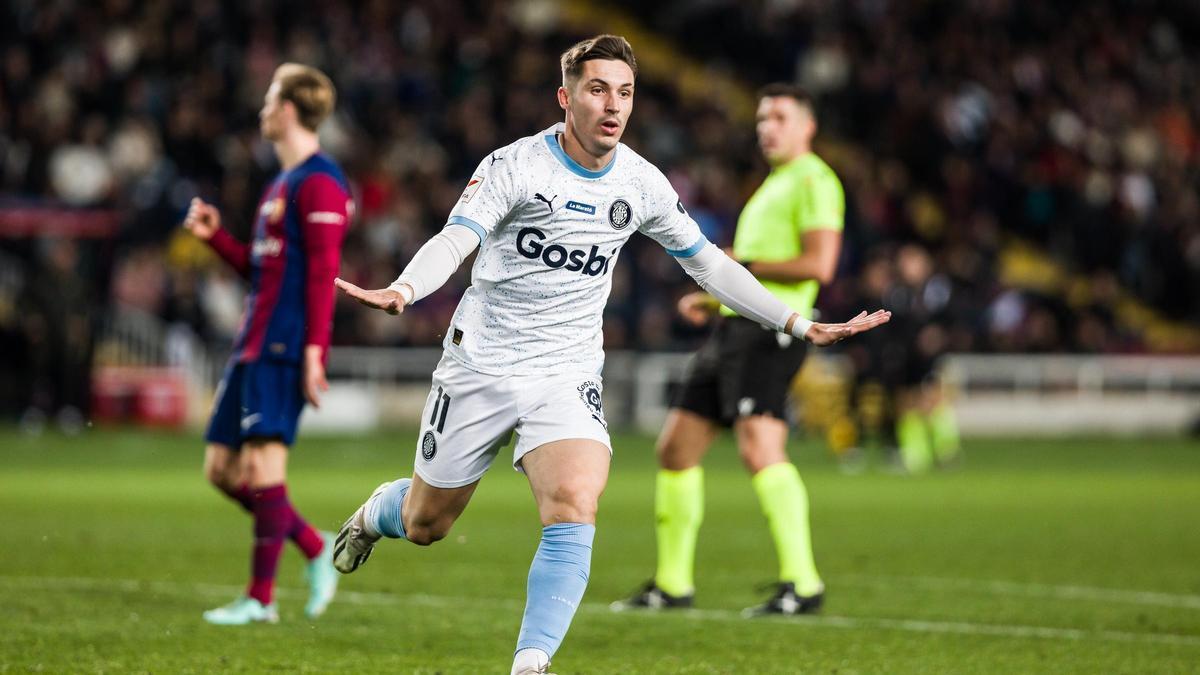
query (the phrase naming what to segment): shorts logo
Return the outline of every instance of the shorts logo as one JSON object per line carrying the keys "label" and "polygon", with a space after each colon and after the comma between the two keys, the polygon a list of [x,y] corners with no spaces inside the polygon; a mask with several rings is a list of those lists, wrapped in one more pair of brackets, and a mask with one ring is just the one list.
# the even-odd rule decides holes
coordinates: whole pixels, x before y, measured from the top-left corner
{"label": "shorts logo", "polygon": [[431,430],[425,432],[422,439],[421,446],[421,452],[422,456],[425,461],[431,461],[437,453],[437,445],[434,432]]}
{"label": "shorts logo", "polygon": [[738,411],[740,416],[748,416],[753,413],[756,405],[755,399],[750,397],[742,397],[737,404]]}
{"label": "shorts logo", "polygon": [[607,424],[603,416],[603,410],[600,389],[596,382],[592,381],[586,381],[580,385],[577,389],[584,404],[593,418],[607,430]]}
{"label": "shorts logo", "polygon": [[240,425],[242,430],[247,431],[257,424],[262,421],[263,413],[254,413],[241,418]]}
{"label": "shorts logo", "polygon": [[621,230],[628,226],[632,219],[632,212],[631,207],[628,202],[622,199],[618,199],[611,204],[608,215],[610,224],[615,230]]}

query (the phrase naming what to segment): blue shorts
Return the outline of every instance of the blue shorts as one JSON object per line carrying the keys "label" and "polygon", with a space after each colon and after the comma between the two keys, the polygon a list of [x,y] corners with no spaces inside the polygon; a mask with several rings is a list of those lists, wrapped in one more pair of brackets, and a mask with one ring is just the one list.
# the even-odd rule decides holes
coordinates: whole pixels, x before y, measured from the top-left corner
{"label": "blue shorts", "polygon": [[217,389],[213,412],[205,437],[207,442],[223,444],[237,451],[246,440],[253,438],[278,439],[288,446],[293,444],[301,412],[305,403],[301,387],[301,368],[298,364],[263,361],[247,363],[230,362]]}

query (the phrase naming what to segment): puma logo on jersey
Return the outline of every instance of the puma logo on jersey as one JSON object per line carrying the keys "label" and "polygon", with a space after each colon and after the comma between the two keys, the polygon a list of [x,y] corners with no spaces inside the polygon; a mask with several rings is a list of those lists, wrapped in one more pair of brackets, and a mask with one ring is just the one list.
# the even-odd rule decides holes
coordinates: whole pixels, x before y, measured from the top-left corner
{"label": "puma logo on jersey", "polygon": [[547,246],[541,243],[547,237],[544,232],[536,228],[527,227],[518,232],[516,243],[517,250],[522,256],[532,260],[540,259],[546,265],[554,269],[564,268],[568,271],[579,272],[588,276],[598,276],[608,272],[611,257],[615,255],[618,249],[614,249],[608,256],[600,255],[598,246],[592,245],[589,251],[578,249],[569,249],[557,244]]}
{"label": "puma logo on jersey", "polygon": [[548,199],[540,193],[535,193],[535,199],[546,203],[551,213],[552,213],[554,209],[552,204],[553,200],[557,198],[557,195]]}

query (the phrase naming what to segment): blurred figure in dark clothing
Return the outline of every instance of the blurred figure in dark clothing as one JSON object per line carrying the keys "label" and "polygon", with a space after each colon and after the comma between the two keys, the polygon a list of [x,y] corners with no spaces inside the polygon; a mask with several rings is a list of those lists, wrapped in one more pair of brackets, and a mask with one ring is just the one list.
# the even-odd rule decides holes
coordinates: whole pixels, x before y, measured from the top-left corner
{"label": "blurred figure in dark clothing", "polygon": [[935,465],[954,461],[961,445],[955,416],[934,373],[936,362],[950,347],[950,316],[954,286],[948,276],[935,272],[931,255],[923,246],[908,243],[897,250],[880,249],[866,261],[860,274],[856,302],[882,306],[893,312],[892,329],[882,334],[868,336],[846,349],[855,369],[852,397],[858,447],[846,451],[843,460],[846,467],[856,467],[861,460],[863,447],[882,446],[889,454],[895,449],[899,465],[909,473],[923,473]]}
{"label": "blurred figure in dark clothing", "polygon": [[[858,467],[865,459],[862,453],[869,448],[880,448],[888,457],[896,452],[894,398],[900,379],[899,369],[894,366],[903,362],[895,353],[900,342],[895,335],[863,335],[864,339],[847,346],[845,352],[852,362],[854,371],[850,400],[855,432],[852,447],[846,449],[835,447],[846,468]],[[855,302],[867,302],[874,306],[883,306],[895,282],[895,274],[892,259],[894,252],[882,247],[866,261],[859,276]]]}
{"label": "blurred figure in dark clothing", "polygon": [[892,343],[885,347],[883,358],[887,360],[888,379],[895,388],[896,437],[903,466],[909,473],[923,473],[936,463],[942,464],[956,460],[960,447],[960,437],[954,412],[944,398],[941,385],[934,376],[934,368],[939,357],[947,351],[949,340],[945,311],[951,299],[952,285],[944,274],[934,272],[933,260],[928,251],[919,245],[906,244],[896,254],[896,281],[883,304],[901,319],[891,334]]}
{"label": "blurred figure in dark clothing", "polygon": [[39,430],[47,417],[54,415],[63,432],[74,433],[80,431],[88,406],[93,338],[93,292],[81,269],[78,243],[68,239],[46,239],[40,245],[42,261],[25,290],[20,303],[23,326],[29,354],[30,398],[22,423],[30,430]]}

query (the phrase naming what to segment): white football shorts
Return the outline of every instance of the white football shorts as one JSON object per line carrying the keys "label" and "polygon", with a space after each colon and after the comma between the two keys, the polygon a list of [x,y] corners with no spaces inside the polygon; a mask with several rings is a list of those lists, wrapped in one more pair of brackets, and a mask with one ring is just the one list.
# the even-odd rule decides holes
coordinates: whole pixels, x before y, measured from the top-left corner
{"label": "white football shorts", "polygon": [[481,478],[491,465],[500,449],[507,446],[515,430],[517,438],[513,453],[513,468],[521,472],[520,461],[525,454],[549,442],[570,439],[592,439],[612,449],[601,402],[602,382],[600,375],[575,372],[527,375],[490,375],[473,371],[455,359],[444,355],[433,373],[431,390],[422,414],[413,471],[427,484],[441,488],[452,488],[467,485]]}

